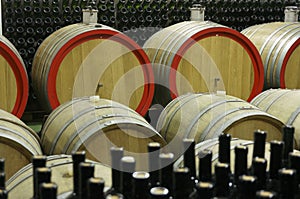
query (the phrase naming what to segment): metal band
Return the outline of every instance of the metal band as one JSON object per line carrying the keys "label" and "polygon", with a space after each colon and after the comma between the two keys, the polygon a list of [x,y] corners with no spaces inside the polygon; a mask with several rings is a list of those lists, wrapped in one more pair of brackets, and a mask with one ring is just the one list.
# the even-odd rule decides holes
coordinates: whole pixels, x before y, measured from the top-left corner
{"label": "metal band", "polygon": [[290,90],[283,90],[285,91],[279,94],[279,95],[272,99],[264,109],[267,113],[268,111],[275,102],[282,97],[290,92]]}
{"label": "metal band", "polygon": [[285,123],[288,125],[292,125],[293,123],[300,113],[300,107],[298,107],[290,116],[287,122]]}
{"label": "metal band", "polygon": [[[241,107],[238,107],[234,108],[226,112],[226,111],[222,114],[221,114],[209,123],[212,125],[207,126],[205,130],[202,133],[198,141],[199,142],[201,142],[201,140],[205,140],[207,135],[208,135],[212,127],[218,122],[226,116],[239,111],[242,110]],[[233,123],[232,122],[230,119],[230,123],[229,122],[223,123],[227,125],[222,125],[221,128],[220,128],[216,131],[214,131],[215,135],[216,136],[220,134],[223,130],[227,128],[228,124],[229,124]]]}
{"label": "metal band", "polygon": [[186,137],[190,137],[191,132],[193,128],[198,122],[198,121],[201,117],[201,116],[209,111],[214,108],[219,106],[223,104],[226,104],[232,102],[244,102],[241,100],[236,99],[228,100],[225,99],[225,100],[218,101],[214,103],[213,103],[201,110],[200,111],[194,118],[191,122],[188,128],[187,129]]}

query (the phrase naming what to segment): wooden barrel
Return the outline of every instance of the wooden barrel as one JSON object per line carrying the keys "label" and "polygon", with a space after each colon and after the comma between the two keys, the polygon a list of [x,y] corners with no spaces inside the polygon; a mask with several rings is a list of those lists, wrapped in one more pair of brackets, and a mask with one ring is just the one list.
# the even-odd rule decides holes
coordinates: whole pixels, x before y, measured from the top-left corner
{"label": "wooden barrel", "polygon": [[[46,166],[51,169],[51,181],[56,183],[58,185],[58,189],[57,193],[60,198],[67,198],[62,196],[66,196],[70,194],[73,189],[73,169],[72,164],[73,166],[72,157],[69,155],[54,155],[52,156],[48,156],[47,159]],[[32,198],[33,194],[33,176],[32,165],[31,163],[24,167],[20,170],[6,182],[6,187],[8,191],[10,198]],[[111,170],[110,168],[99,163],[88,160],[85,161],[89,162],[93,162],[95,165],[95,169],[94,176],[103,178],[105,181],[105,186],[110,188],[111,184]]]}
{"label": "wooden barrel", "polygon": [[135,110],[142,115],[145,115],[152,101],[154,90],[153,80],[154,81],[152,68],[148,57],[142,48],[126,35],[108,26],[97,24],[92,25],[78,24],[74,24],[62,28],[56,31],[44,40],[36,52],[33,63],[32,70],[33,87],[36,94],[41,103],[49,112],[61,104],[71,100],[71,98],[94,95],[99,95],[103,98],[111,99],[126,105]]}
{"label": "wooden barrel", "polygon": [[287,125],[291,125],[295,127],[295,148],[299,150],[300,148],[300,99],[300,90],[298,89],[293,90],[289,89],[270,89],[263,92],[254,98],[250,103],[254,105],[265,111],[270,114],[280,119],[283,123]]}
{"label": "wooden barrel", "polygon": [[32,155],[37,155],[42,154],[42,150],[40,144],[40,140],[37,134],[30,128],[19,119],[15,116],[5,111],[0,110],[0,157],[5,158],[5,166],[6,178],[10,177],[16,172],[23,167],[31,162]]}
{"label": "wooden barrel", "polygon": [[252,26],[242,31],[242,33],[246,36],[252,41],[259,51],[261,55],[264,66],[265,82],[265,88],[300,88],[300,81],[298,77],[298,74],[300,70],[300,62],[299,58],[300,48],[300,24],[297,22],[272,22],[274,23],[269,23]]}
{"label": "wooden barrel", "polygon": [[[197,155],[200,151],[207,150],[211,150],[212,152],[212,165],[216,164],[218,162],[219,152],[219,145],[218,138],[214,138],[202,142],[197,144],[195,147],[195,151],[196,157],[195,155],[196,164],[197,168],[198,168],[199,162]],[[254,144],[253,140],[244,140],[236,138],[232,138],[230,146],[231,152],[231,157],[230,161],[231,171],[235,172],[234,171],[234,165],[235,155],[234,148],[239,145],[246,146],[248,149],[248,159],[247,164],[248,162],[248,167],[249,169],[252,163],[252,159]],[[270,144],[266,141],[265,148],[265,157],[267,160],[267,169],[269,169],[270,159]],[[174,164],[175,168],[183,165],[183,157],[180,157]],[[214,170],[214,165],[212,168],[213,172]],[[294,150],[295,152],[299,152],[300,153],[299,151]]]}
{"label": "wooden barrel", "polygon": [[123,147],[126,154],[134,156],[143,155],[147,150],[147,144],[150,142],[159,142],[163,147],[166,143],[164,140],[152,126],[141,116],[133,110],[128,107],[113,101],[105,99],[91,99],[82,97],[63,104],[58,107],[50,114],[43,127],[41,133],[41,142],[45,153],[49,155],[54,154],[70,154],[74,151],[81,150],[87,151],[87,158],[105,163],[110,162],[110,147],[114,146]]}
{"label": "wooden barrel", "polygon": [[[263,87],[263,65],[259,53],[251,41],[239,32],[224,26],[211,22],[185,21],[165,28],[151,36],[145,43],[143,47],[150,59],[154,68],[155,83],[159,84],[155,90],[155,94],[154,99],[160,104],[165,105],[177,96],[190,92],[211,92],[217,90],[225,90],[229,94],[249,101],[261,91]],[[167,87],[167,91],[161,87]]]}
{"label": "wooden barrel", "polygon": [[201,142],[205,140],[217,137],[222,133],[228,133],[237,138],[249,140],[253,139],[253,131],[260,129],[268,132],[267,141],[274,140],[274,139],[281,140],[282,136],[281,129],[284,124],[280,120],[245,101],[238,98],[227,95],[209,94],[187,94],[179,97],[170,102],[161,113],[156,128],[169,144],[174,139],[179,140],[179,142],[184,138],[193,138],[197,142]]}
{"label": "wooden barrel", "polygon": [[27,74],[25,66],[21,56],[20,55],[17,50],[10,41],[3,36],[0,36],[0,94],[1,98],[0,103],[0,108],[13,114],[20,118],[22,116],[26,106],[28,98],[29,86]]}

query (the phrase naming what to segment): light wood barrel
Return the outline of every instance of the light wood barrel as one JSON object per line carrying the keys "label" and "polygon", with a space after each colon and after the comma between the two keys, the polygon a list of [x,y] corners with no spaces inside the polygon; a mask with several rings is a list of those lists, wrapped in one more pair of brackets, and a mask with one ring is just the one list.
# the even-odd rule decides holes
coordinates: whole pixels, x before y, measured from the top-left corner
{"label": "light wood barrel", "polygon": [[[155,94],[154,99],[160,104],[165,105],[177,96],[190,92],[211,92],[217,90],[225,90],[229,94],[249,101],[261,91],[263,87],[263,67],[260,55],[251,41],[239,32],[224,26],[211,22],[186,21],[165,28],[151,36],[145,43],[143,47],[150,59],[154,69],[155,83],[159,85],[155,90]],[[165,86],[168,90],[161,88]]]}
{"label": "light wood barrel", "polygon": [[300,70],[300,61],[299,57],[300,49],[299,45],[300,43],[300,24],[297,22],[272,22],[274,23],[269,23],[252,26],[242,31],[242,33],[246,36],[252,41],[259,51],[261,55],[264,66],[265,82],[265,88],[300,88],[300,81],[298,77]]}
{"label": "light wood barrel", "polygon": [[[196,156],[195,157],[197,169],[199,165],[199,160],[197,156],[197,155],[200,151],[207,150],[211,150],[212,152],[212,165],[216,164],[218,162],[219,152],[219,145],[218,138],[213,138],[215,139],[210,139],[197,144],[195,147],[195,152]],[[252,164],[252,159],[254,144],[253,140],[244,140],[236,138],[232,138],[231,143],[231,147],[230,145],[231,152],[230,157],[231,155],[230,163],[231,169],[234,173],[234,165],[235,155],[234,148],[239,145],[246,146],[248,149],[248,159],[247,164],[248,162],[248,167],[249,169]],[[270,159],[270,144],[266,141],[265,148],[265,157],[267,160],[267,169],[269,169]],[[174,167],[178,167],[183,165],[183,157],[181,157],[174,163]],[[212,166],[212,169],[214,173],[214,166]],[[293,151],[296,152],[300,152],[296,150]],[[196,171],[198,172],[198,168]]]}
{"label": "light wood barrel", "polygon": [[238,98],[227,95],[206,94],[202,94],[188,94],[180,96],[169,103],[162,112],[158,120],[157,126],[156,128],[166,140],[169,144],[173,140],[181,140],[184,138],[193,138],[198,143],[205,140],[218,137],[222,133],[228,133],[235,137],[248,140],[253,138],[253,131],[260,129],[268,132],[267,141],[274,140],[274,139],[281,140],[282,136],[281,129],[284,124],[277,118],[265,112],[245,101]]}
{"label": "light wood barrel", "polygon": [[280,119],[284,124],[294,126],[295,128],[295,139],[296,143],[295,148],[299,150],[300,148],[300,93],[299,89],[292,90],[288,89],[270,89],[263,92],[254,98],[250,103],[254,105],[265,111],[270,114]]}
{"label": "light wood barrel", "polygon": [[[49,157],[48,155],[46,165],[47,167],[51,168],[51,181],[56,183],[58,185],[58,189],[57,193],[60,198],[66,198],[62,195],[68,196],[73,190],[73,169],[72,164],[73,166],[72,157],[69,155],[54,155]],[[30,163],[21,169],[5,183],[9,194],[9,198],[32,198],[33,194],[33,177],[32,164]],[[89,162],[93,162],[95,165],[95,169],[94,176],[103,178],[105,181],[105,186],[110,188],[111,184],[111,170],[110,168],[99,163],[88,160],[85,161]]]}
{"label": "light wood barrel", "polygon": [[103,98],[111,99],[126,105],[135,110],[142,115],[145,115],[152,101],[154,90],[153,80],[154,81],[152,68],[148,57],[142,48],[126,35],[108,26],[97,24],[92,25],[78,24],[74,24],[62,28],[56,31],[46,38],[40,46],[37,51],[34,58],[32,69],[33,88],[41,104],[49,112],[63,103],[69,101],[73,98],[78,97],[94,95],[99,95]]}
{"label": "light wood barrel", "polygon": [[0,104],[0,108],[13,114],[20,118],[22,116],[26,106],[28,98],[29,86],[27,74],[25,66],[21,56],[20,55],[17,50],[10,41],[3,36],[0,36],[0,80],[0,97],[1,95]]}
{"label": "light wood barrel", "polygon": [[42,154],[42,150],[40,144],[40,140],[37,134],[30,128],[19,119],[15,116],[5,111],[0,110],[0,157],[5,158],[5,170],[7,179],[20,169],[31,162],[32,155],[38,155]]}
{"label": "light wood barrel", "polygon": [[166,143],[164,140],[152,126],[141,116],[133,110],[128,107],[114,101],[103,99],[99,99],[92,101],[88,98],[78,98],[61,105],[50,114],[43,127],[41,140],[44,151],[47,155],[56,154],[70,154],[74,151],[81,150],[85,150],[89,159],[95,160],[104,163],[109,163],[110,159],[110,148],[113,146],[123,147],[126,154],[134,156],[142,155],[147,152],[147,144],[150,142],[159,142],[163,147]]}

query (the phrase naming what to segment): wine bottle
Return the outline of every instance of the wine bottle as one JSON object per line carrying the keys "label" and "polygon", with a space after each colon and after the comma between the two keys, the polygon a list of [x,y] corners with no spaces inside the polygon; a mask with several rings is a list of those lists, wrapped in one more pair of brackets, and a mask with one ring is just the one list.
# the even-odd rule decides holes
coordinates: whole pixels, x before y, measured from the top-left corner
{"label": "wine bottle", "polygon": [[183,140],[183,147],[184,155],[183,153],[184,163],[184,167],[185,167],[189,168],[191,177],[194,178],[196,178],[196,171],[195,154],[195,143],[194,139],[190,139],[186,138],[184,139]]}
{"label": "wine bottle", "polygon": [[1,190],[5,190],[6,188],[5,183],[6,179],[6,175],[4,171],[0,172],[0,188]]}
{"label": "wine bottle", "polygon": [[235,154],[234,175],[234,179],[236,183],[239,181],[239,177],[242,175],[246,175],[247,173],[248,168],[247,167],[247,162],[248,148],[245,146],[241,145],[237,145],[234,150],[235,150]]}
{"label": "wine bottle", "polygon": [[293,153],[289,153],[289,168],[294,169],[296,170],[297,174],[297,181],[299,185],[300,183],[300,166],[299,168],[300,162],[300,154],[296,152],[291,152]]}
{"label": "wine bottle", "polygon": [[243,176],[239,176],[238,189],[238,199],[251,199],[255,198],[256,190],[257,192],[257,187],[256,183],[257,181],[255,176],[241,175]]}
{"label": "wine bottle", "polygon": [[230,148],[231,136],[230,134],[226,134],[222,133],[219,137],[219,145],[218,149],[219,153],[219,157],[218,159],[220,163],[225,163],[229,165],[229,170],[230,168]]}
{"label": "wine bottle", "polygon": [[288,163],[288,157],[290,152],[293,152],[294,134],[295,130],[294,127],[290,126],[291,125],[286,125],[285,127],[284,125],[282,129],[283,135],[282,141],[284,142],[283,153],[283,166],[286,167]]}
{"label": "wine bottle", "polygon": [[153,187],[152,189],[151,187],[150,194],[150,198],[148,199],[169,199],[169,190],[167,188],[163,187]]}
{"label": "wine bottle", "polygon": [[49,183],[44,182],[46,183],[41,183],[40,186],[40,199],[57,199],[57,189],[58,187],[56,183],[52,183],[48,182]]}
{"label": "wine bottle", "polygon": [[[46,156],[40,155],[35,155],[37,156],[33,156],[32,160],[33,170],[32,168],[33,172],[33,176],[37,175],[36,174],[35,170],[38,168],[41,168],[46,166]],[[33,199],[37,198],[37,192],[39,192],[39,187],[36,185],[38,185],[37,178],[35,177],[33,177],[33,190],[34,196],[33,194]],[[24,50],[26,51],[25,48]]]}
{"label": "wine bottle", "polygon": [[229,185],[230,181],[230,169],[229,164],[225,163],[217,162],[215,165],[215,196],[218,197],[229,197],[230,193],[230,189]]}
{"label": "wine bottle", "polygon": [[40,167],[35,169],[34,178],[34,186],[36,189],[34,191],[34,199],[40,199],[41,195],[40,194],[40,185],[43,183],[50,183],[51,181],[51,169],[46,167]]}
{"label": "wine bottle", "polygon": [[278,171],[279,175],[279,180],[280,184],[279,191],[279,197],[282,199],[294,199],[296,195],[298,185],[297,187],[297,185],[296,170],[283,168]]}
{"label": "wine bottle", "polygon": [[190,195],[191,194],[192,194],[194,190],[193,191],[194,184],[192,180],[191,181],[191,176],[190,169],[186,167],[182,167],[180,168],[176,168],[173,172],[173,198],[176,199],[188,199]]}
{"label": "wine bottle", "polygon": [[112,185],[110,189],[104,194],[107,195],[115,193],[120,193],[121,181],[121,160],[124,154],[124,152],[123,148],[117,147],[112,147],[110,148],[111,160],[111,175]]}
{"label": "wine bottle", "polygon": [[132,175],[132,180],[133,187],[132,197],[130,198],[135,199],[148,199],[149,194],[149,182],[150,174],[147,172],[134,172]]}
{"label": "wine bottle", "polygon": [[73,165],[72,163],[73,175],[73,189],[72,193],[68,196],[67,195],[67,199],[72,199],[79,198],[79,185],[80,187],[79,180],[79,167],[80,163],[84,162],[85,160],[86,155],[85,151],[77,151],[73,153],[72,152],[72,157]]}
{"label": "wine bottle", "polygon": [[159,155],[161,146],[160,143],[154,142],[150,142],[148,145],[148,162],[149,166],[150,180],[151,186],[156,186],[159,181],[159,161],[156,161],[159,159]]}
{"label": "wine bottle", "polygon": [[130,156],[125,156],[121,158],[121,179],[120,190],[121,192],[127,199],[131,198],[132,194],[132,175],[134,172],[136,163],[134,157]]}
{"label": "wine bottle", "polygon": [[0,172],[5,172],[5,158],[0,158]]}
{"label": "wine bottle", "polygon": [[196,197],[193,198],[197,199],[209,199],[213,198],[214,184],[211,182],[204,182],[200,181],[200,182],[196,184],[196,188],[197,192]]}
{"label": "wine bottle", "polygon": [[104,199],[104,190],[105,182],[103,178],[97,178],[93,177],[89,179],[87,183],[87,199]]}
{"label": "wine bottle", "polygon": [[266,187],[266,178],[267,180],[266,174],[267,164],[267,160],[263,158],[255,157],[252,162],[252,170],[253,176],[256,176],[257,180],[257,189],[260,190],[265,189]]}
{"label": "wine bottle", "polygon": [[264,131],[258,130],[254,132],[254,141],[253,156],[251,157],[255,158],[256,157],[265,158],[265,145],[267,133]]}
{"label": "wine bottle", "polygon": [[206,182],[210,182],[212,179],[212,162],[211,164],[212,158],[212,151],[210,150],[203,150],[198,153],[199,165],[199,169],[198,173],[199,173],[198,179],[201,181]]}
{"label": "wine bottle", "polygon": [[81,162],[79,165],[79,182],[78,199],[86,199],[87,197],[87,190],[88,180],[93,177],[94,177],[94,171],[95,167],[94,163],[88,162]]}
{"label": "wine bottle", "polygon": [[160,185],[163,187],[167,188],[171,195],[173,194],[172,192],[173,174],[173,173],[174,153],[161,153],[159,156],[160,168],[162,168],[158,171],[160,171]]}

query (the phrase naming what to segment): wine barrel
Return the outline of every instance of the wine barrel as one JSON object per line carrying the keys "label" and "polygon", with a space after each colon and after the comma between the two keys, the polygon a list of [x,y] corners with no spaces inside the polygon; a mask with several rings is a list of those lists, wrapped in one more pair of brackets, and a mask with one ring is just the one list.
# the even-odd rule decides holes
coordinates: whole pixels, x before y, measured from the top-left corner
{"label": "wine barrel", "polygon": [[0,72],[1,70],[0,77],[0,94],[1,98],[0,103],[0,108],[13,114],[20,118],[23,114],[27,103],[28,98],[29,86],[27,74],[25,66],[21,56],[20,55],[17,50],[10,41],[3,36],[0,36]]}
{"label": "wine barrel", "polygon": [[253,132],[258,129],[260,129],[268,132],[267,141],[274,140],[274,139],[281,140],[282,136],[281,129],[284,124],[277,118],[265,112],[245,101],[229,95],[219,94],[209,94],[202,93],[198,94],[188,94],[180,96],[169,103],[162,112],[158,120],[156,128],[169,144],[175,138],[180,141],[184,138],[193,138],[197,142],[201,142],[205,140],[217,137],[222,133],[228,133],[235,137],[248,140],[253,138]]}
{"label": "wine barrel", "polygon": [[[219,152],[219,143],[218,138],[214,138],[202,142],[197,144],[195,147],[195,152],[196,156],[195,155],[196,164],[197,168],[199,164],[199,158],[198,160],[197,155],[200,151],[207,150],[211,150],[212,152],[212,165],[216,164],[218,162]],[[234,173],[234,165],[235,155],[234,148],[239,145],[246,146],[248,149],[248,159],[247,164],[248,162],[248,167],[249,169],[252,163],[252,156],[253,152],[254,144],[253,140],[245,140],[236,138],[232,138],[230,145],[231,153],[230,155],[231,157],[230,163],[231,169]],[[265,148],[265,157],[267,160],[267,169],[269,169],[270,159],[270,144],[266,141]],[[174,163],[174,167],[179,167],[183,165],[183,157],[181,157]],[[300,153],[300,152],[296,150],[293,151]],[[214,171],[214,167],[212,167],[213,172]],[[198,172],[198,169],[195,170]]]}
{"label": "wine barrel", "polygon": [[180,95],[190,92],[211,92],[217,90],[225,90],[229,94],[249,101],[261,91],[263,87],[263,67],[260,55],[251,41],[239,32],[224,26],[208,21],[203,22],[195,21],[185,21],[165,28],[151,36],[145,43],[143,47],[150,59],[154,70],[155,81],[156,85],[154,100],[159,103],[165,106],[171,100]]}
{"label": "wine barrel", "polygon": [[[62,196],[66,196],[70,194],[73,190],[73,169],[72,165],[73,165],[72,157],[69,155],[54,155],[52,156],[48,156],[47,159],[46,166],[51,169],[51,181],[56,183],[58,185],[58,189],[57,193],[60,198],[67,198]],[[33,177],[32,164],[30,163],[21,169],[6,182],[6,187],[10,198],[32,198],[33,194]],[[103,178],[105,181],[105,186],[110,188],[111,184],[111,169],[108,167],[96,162],[89,160],[85,160],[88,162],[93,162],[95,165],[95,169],[94,176]]]}
{"label": "wine barrel", "polygon": [[134,154],[144,154],[147,150],[147,144],[150,142],[159,142],[163,147],[166,143],[164,140],[152,126],[141,116],[133,110],[126,106],[110,100],[104,99],[99,99],[95,96],[90,98],[86,97],[78,98],[66,103],[62,104],[51,113],[42,128],[41,134],[41,142],[45,153],[49,155],[56,154],[70,154],[74,151],[81,150],[86,150],[88,158],[105,163],[109,163],[110,159],[110,147],[114,146],[123,147],[125,152],[129,155]]}
{"label": "wine barrel", "polygon": [[300,150],[300,114],[300,90],[298,89],[290,90],[292,89],[270,89],[263,92],[254,98],[250,103],[256,106],[281,120],[284,124],[294,126],[295,128],[295,133],[294,135],[296,143],[294,148]]}
{"label": "wine barrel", "polygon": [[300,42],[300,24],[297,22],[273,22],[252,26],[242,31],[242,33],[246,36],[252,41],[259,51],[261,55],[264,66],[265,82],[265,88],[300,88],[300,81],[298,75],[300,68],[300,62],[299,58],[300,48],[299,46]]}
{"label": "wine barrel", "polygon": [[145,115],[152,101],[154,90],[153,80],[154,81],[152,68],[148,57],[142,48],[126,35],[108,26],[97,24],[90,25],[82,24],[74,24],[62,28],[56,31],[46,38],[38,48],[33,61],[32,72],[33,89],[45,110],[49,112],[65,102],[69,101],[73,98],[78,97],[94,95],[99,95],[103,98],[111,99],[126,105],[135,110],[142,115]]}
{"label": "wine barrel", "polygon": [[40,140],[37,134],[29,127],[25,124],[18,118],[10,113],[0,109],[0,157],[5,158],[5,167],[6,177],[8,178],[12,176],[16,172],[23,167],[31,162],[32,155],[38,155],[42,154],[42,150],[40,144]]}

